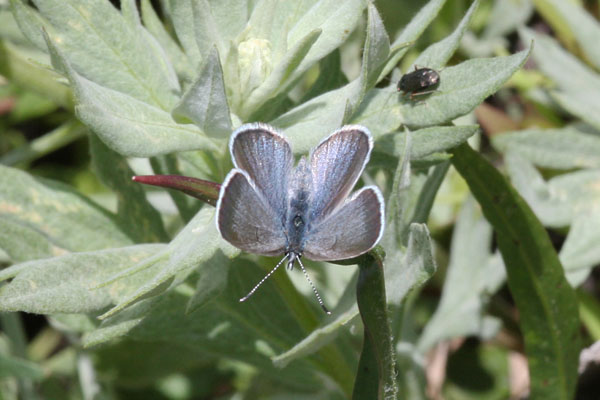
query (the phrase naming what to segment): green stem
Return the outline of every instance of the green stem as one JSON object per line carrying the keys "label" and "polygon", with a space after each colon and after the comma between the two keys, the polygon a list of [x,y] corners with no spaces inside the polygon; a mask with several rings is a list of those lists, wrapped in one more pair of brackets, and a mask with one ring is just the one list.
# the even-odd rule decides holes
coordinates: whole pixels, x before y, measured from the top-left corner
{"label": "green stem", "polygon": [[384,255],[380,247],[376,248],[361,258],[359,264],[359,277],[357,285],[357,301],[360,313],[364,326],[364,340],[353,392],[353,399],[372,399],[393,400],[397,399],[398,389],[396,379],[396,360],[387,308],[383,263]]}
{"label": "green stem", "polygon": [[[20,316],[18,313],[10,312],[12,313],[0,313],[0,324],[7,337],[9,338],[13,355],[23,359],[28,359],[27,350],[27,340]],[[20,378],[18,379],[19,386],[20,398],[27,400],[39,400],[34,389],[33,383],[30,379]]]}
{"label": "green stem", "polygon": [[0,163],[9,166],[23,166],[37,159],[71,143],[85,135],[86,129],[81,123],[74,119],[71,119],[57,128],[40,137],[35,139],[26,145],[13,150],[0,157]]}

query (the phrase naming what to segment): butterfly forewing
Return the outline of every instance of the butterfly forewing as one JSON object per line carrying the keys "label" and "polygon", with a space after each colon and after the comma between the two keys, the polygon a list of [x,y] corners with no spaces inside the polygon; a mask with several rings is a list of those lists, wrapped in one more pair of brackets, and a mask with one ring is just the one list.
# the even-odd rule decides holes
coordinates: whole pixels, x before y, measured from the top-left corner
{"label": "butterfly forewing", "polygon": [[359,178],[369,158],[373,144],[370,133],[365,128],[358,126],[345,126],[332,134],[318,145],[312,153],[310,159],[310,165],[312,176],[312,195],[309,216],[312,223],[318,224],[321,220],[325,219],[338,207],[342,205]]}
{"label": "butterfly forewing", "polygon": [[346,259],[358,256],[370,250],[379,240],[382,234],[384,225],[384,209],[382,196],[378,188],[371,186],[362,189],[356,193],[339,208],[311,229],[307,236],[303,255],[312,260],[319,261],[328,261]]}
{"label": "butterfly forewing", "polygon": [[234,169],[229,174],[223,184],[217,206],[217,227],[223,238],[235,246],[247,252],[270,256],[282,254],[285,250],[286,242],[281,216],[277,214],[254,184],[251,178],[245,171]]}
{"label": "butterfly forewing", "polygon": [[245,124],[237,130],[232,139],[230,147],[233,162],[237,168],[246,171],[275,213],[279,215],[286,215],[288,182],[293,165],[293,155],[287,139],[266,124]]}

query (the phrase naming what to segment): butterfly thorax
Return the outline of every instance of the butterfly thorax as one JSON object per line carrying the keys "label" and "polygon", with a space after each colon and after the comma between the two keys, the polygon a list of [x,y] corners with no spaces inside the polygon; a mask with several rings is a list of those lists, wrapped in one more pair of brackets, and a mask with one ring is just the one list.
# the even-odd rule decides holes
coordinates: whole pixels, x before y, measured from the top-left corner
{"label": "butterfly thorax", "polygon": [[[292,178],[290,182],[288,195],[289,201],[286,216],[286,227],[285,231],[287,240],[286,253],[292,253],[297,256],[301,256],[304,248],[304,244],[306,239],[309,203],[310,203],[310,171],[307,166],[304,158],[302,158],[292,174]],[[295,258],[291,256],[290,261]]]}

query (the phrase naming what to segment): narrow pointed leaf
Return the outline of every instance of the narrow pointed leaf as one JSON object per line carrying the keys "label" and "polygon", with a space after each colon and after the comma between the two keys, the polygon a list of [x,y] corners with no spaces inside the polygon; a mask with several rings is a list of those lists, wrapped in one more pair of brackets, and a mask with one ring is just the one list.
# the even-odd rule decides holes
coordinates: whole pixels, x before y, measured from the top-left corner
{"label": "narrow pointed leaf", "polygon": [[484,317],[484,308],[487,298],[496,291],[505,279],[505,273],[502,264],[493,260],[490,250],[492,238],[492,228],[482,215],[474,200],[471,198],[465,203],[460,212],[452,238],[450,254],[450,260],[441,299],[437,309],[427,324],[418,342],[418,348],[422,355],[436,344],[441,341],[464,336],[475,335],[483,331]]}
{"label": "narrow pointed leaf", "polygon": [[417,58],[412,64],[419,67],[427,67],[435,69],[439,69],[446,65],[447,62],[455,52],[460,44],[462,38],[468,27],[473,15],[477,9],[479,4],[479,0],[477,0],[472,3],[467,12],[453,33],[442,40],[428,47]]}
{"label": "narrow pointed leaf", "polygon": [[585,168],[600,168],[600,136],[583,132],[574,127],[567,127],[559,129],[533,129],[502,133],[492,137],[492,143],[495,148],[503,152],[511,151],[527,159],[536,165],[547,168],[562,169]]}
{"label": "narrow pointed leaf", "polygon": [[295,77],[299,76],[318,61],[337,48],[346,41],[351,32],[355,29],[366,6],[366,2],[362,0],[322,0],[315,3],[296,23],[287,36],[287,43],[292,46],[304,38],[316,28],[320,29],[322,33],[315,44],[304,58],[294,73]]}
{"label": "narrow pointed leaf", "polygon": [[[530,48],[510,56],[490,58],[471,59],[455,66],[444,69],[440,74],[440,83],[436,91],[421,102],[417,100],[410,100],[409,96],[402,96],[399,92],[400,110],[404,118],[404,124],[415,127],[424,127],[439,124],[450,121],[461,115],[469,113],[488,96],[497,91],[525,62],[529,56]],[[392,91],[396,88],[380,89]]]}
{"label": "narrow pointed leaf", "polygon": [[507,269],[508,284],[519,311],[520,323],[524,338],[531,380],[531,398],[572,399],[575,392],[579,351],[579,319],[575,293],[564,277],[562,267],[546,231],[524,201],[494,167],[465,143],[453,151],[453,164],[465,179],[482,208],[484,214],[496,231],[498,245]]}
{"label": "narrow pointed leaf", "polygon": [[430,0],[411,20],[398,37],[393,42],[391,46],[392,56],[387,62],[380,75],[378,81],[382,79],[392,71],[396,66],[400,60],[408,50],[407,43],[414,43],[438,14],[446,2],[446,0]]}
{"label": "narrow pointed leaf", "polygon": [[[597,245],[600,239],[600,231],[597,229],[600,223],[600,210],[590,203],[588,206],[579,207],[579,211],[572,222],[569,232],[560,252],[560,259],[564,266],[568,281],[574,286],[580,285],[585,279],[594,267],[600,263],[600,247]],[[597,182],[600,183],[600,178]]]}
{"label": "narrow pointed leaf", "polygon": [[[446,151],[463,143],[479,131],[479,126],[475,125],[463,125],[459,126],[439,126],[421,129],[411,132],[411,149],[410,156],[411,160],[418,160],[433,154]],[[406,132],[399,132],[381,139],[381,144],[377,147],[384,151],[388,152],[392,150],[394,155],[398,156],[403,154]],[[389,143],[390,138],[393,143]]]}
{"label": "narrow pointed leaf", "polygon": [[326,320],[324,324],[313,330],[303,339],[286,351],[271,358],[277,367],[284,367],[294,360],[300,358],[313,354],[336,339],[340,333],[340,330],[346,330],[349,325],[359,316],[358,308],[356,302],[356,285],[358,274],[355,275],[348,284],[337,306],[332,311],[332,315]]}
{"label": "narrow pointed leaf", "polygon": [[16,269],[17,275],[11,282],[0,289],[0,310],[5,311],[20,311],[43,314],[64,313],[78,313],[95,312],[115,303],[137,289],[140,280],[153,271],[149,270],[141,274],[100,289],[91,290],[90,287],[138,260],[149,256],[163,249],[166,245],[142,245],[89,252],[67,254],[63,256],[29,262],[13,266],[2,272],[12,276],[10,269]]}
{"label": "narrow pointed leaf", "polygon": [[172,114],[176,121],[185,123],[191,121],[209,136],[213,137],[222,138],[227,136],[232,132],[229,107],[227,101],[223,79],[223,73],[216,48],[213,48],[209,54],[200,72],[196,81],[184,95],[181,100],[172,112]]}
{"label": "narrow pointed leaf", "polygon": [[158,108],[122,93],[99,85],[77,74],[49,40],[47,42],[53,58],[53,62],[66,72],[72,85],[77,104],[76,113],[79,119],[87,125],[112,149],[123,155],[138,157],[148,157],[180,150],[205,149],[216,149],[215,144],[193,125],[182,125],[175,123],[169,113]]}
{"label": "narrow pointed leaf", "polygon": [[388,58],[390,51],[390,41],[386,31],[382,20],[373,3],[368,3],[367,37],[363,54],[361,75],[362,85],[362,89],[361,94],[356,104],[359,104],[367,90],[375,86],[378,78],[384,66],[384,62]]}
{"label": "narrow pointed leaf", "polygon": [[98,318],[104,319],[113,315],[147,296],[155,295],[166,290],[171,284],[176,285],[180,283],[196,268],[202,269],[202,264],[207,261],[218,251],[224,248],[228,255],[232,255],[238,252],[221,239],[214,222],[214,209],[204,207],[171,242],[163,252],[168,258],[165,265],[155,275],[148,279],[135,291],[121,301],[114,307]]}
{"label": "narrow pointed leaf", "polygon": [[600,130],[600,100],[594,94],[600,91],[600,75],[587,66],[561,47],[558,42],[547,35],[540,34],[526,28],[522,28],[519,33],[524,40],[535,39],[535,45],[532,56],[540,70],[554,81],[559,90],[551,91],[552,97],[565,109],[570,113],[582,119],[596,128]]}
{"label": "narrow pointed leaf", "polygon": [[177,43],[168,32],[152,6],[149,0],[142,0],[141,5],[142,19],[146,28],[154,37],[165,51],[173,66],[178,75],[185,81],[193,81],[193,69],[187,55],[182,50]]}
{"label": "narrow pointed leaf", "polygon": [[201,63],[203,58],[197,44],[195,29],[195,21],[193,9],[193,0],[180,0],[167,3],[170,8],[173,25],[178,40],[189,59],[192,66],[193,70],[197,69]]}
{"label": "narrow pointed leaf", "polygon": [[147,36],[139,33],[140,27],[131,26],[110,2],[102,1],[93,1],[81,2],[73,0],[35,0],[35,4],[43,15],[57,31],[53,39],[60,42],[58,47],[78,73],[102,86],[125,93],[134,98],[165,110],[169,109],[175,102],[173,82],[169,77],[170,73],[154,51],[152,44],[147,41]]}
{"label": "narrow pointed leaf", "polygon": [[418,289],[433,276],[437,269],[437,266],[433,256],[433,245],[426,225],[414,223],[409,226],[408,245],[405,254],[396,254],[388,260],[388,265],[385,271],[387,276],[386,281],[386,291],[389,304],[400,306],[409,292]]}

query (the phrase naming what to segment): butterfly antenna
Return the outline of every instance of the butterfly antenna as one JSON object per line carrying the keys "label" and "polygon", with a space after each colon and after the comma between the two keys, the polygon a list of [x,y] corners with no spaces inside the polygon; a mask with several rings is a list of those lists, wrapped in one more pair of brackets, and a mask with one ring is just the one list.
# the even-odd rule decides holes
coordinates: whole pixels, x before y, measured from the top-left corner
{"label": "butterfly antenna", "polygon": [[301,268],[301,269],[310,285],[321,307],[324,311],[326,314],[330,315],[331,313],[324,304],[315,286],[311,280],[300,258],[301,257],[296,257]]}
{"label": "butterfly antenna", "polygon": [[239,299],[240,302],[243,302],[247,300],[262,284],[265,281],[275,272],[284,261],[288,258],[289,254],[286,254],[271,271],[267,273],[267,275],[263,277],[247,295]]}

